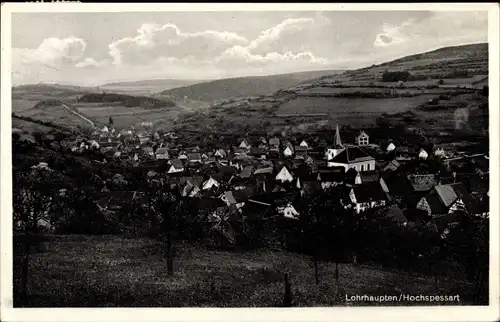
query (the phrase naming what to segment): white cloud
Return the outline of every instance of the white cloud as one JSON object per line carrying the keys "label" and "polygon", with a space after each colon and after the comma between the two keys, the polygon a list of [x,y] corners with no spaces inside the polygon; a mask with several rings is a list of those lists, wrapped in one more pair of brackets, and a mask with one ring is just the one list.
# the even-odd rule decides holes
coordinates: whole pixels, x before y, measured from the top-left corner
{"label": "white cloud", "polygon": [[88,57],[83,60],[75,64],[75,67],[78,68],[82,68],[93,67],[97,68],[100,67],[105,66],[107,62],[105,61],[99,61],[99,62],[94,59],[90,57]]}
{"label": "white cloud", "polygon": [[183,32],[175,25],[171,24],[160,25],[156,24],[143,24],[137,31],[138,34],[134,37],[127,37],[114,42],[109,45],[109,54],[113,59],[113,63],[117,65],[126,64],[147,64],[154,60],[163,57],[168,57],[181,58],[190,57],[201,60],[209,60],[229,47],[248,43],[247,39],[235,33],[230,32],[206,31],[193,33]]}

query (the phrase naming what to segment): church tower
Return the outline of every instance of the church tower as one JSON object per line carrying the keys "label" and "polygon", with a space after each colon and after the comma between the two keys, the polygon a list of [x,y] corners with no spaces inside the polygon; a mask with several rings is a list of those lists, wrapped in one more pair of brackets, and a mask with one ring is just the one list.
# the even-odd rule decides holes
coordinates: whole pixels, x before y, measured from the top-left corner
{"label": "church tower", "polygon": [[346,148],[342,145],[339,128],[338,123],[336,126],[336,129],[334,141],[334,145],[332,148],[328,148],[327,153],[327,159],[330,160],[332,159]]}

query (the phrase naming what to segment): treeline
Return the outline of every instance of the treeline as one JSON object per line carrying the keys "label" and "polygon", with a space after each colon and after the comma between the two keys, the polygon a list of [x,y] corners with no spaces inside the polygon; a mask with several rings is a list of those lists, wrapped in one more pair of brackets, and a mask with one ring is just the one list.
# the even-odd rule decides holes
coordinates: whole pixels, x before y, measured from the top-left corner
{"label": "treeline", "polygon": [[82,96],[78,98],[78,102],[85,103],[112,103],[119,102],[127,107],[140,107],[148,109],[171,107],[175,106],[175,101],[163,99],[161,100],[149,97],[141,96],[133,96],[124,94],[108,93],[89,93]]}
{"label": "treeline", "polygon": [[38,108],[50,106],[51,107],[56,106],[60,106],[64,103],[62,101],[54,99],[49,99],[47,100],[41,101],[37,103],[34,107],[34,108]]}
{"label": "treeline", "polygon": [[56,129],[64,132],[75,133],[77,131],[73,131],[61,125],[56,124],[52,122],[35,119],[31,117],[21,116],[17,115],[14,113],[12,113],[11,116],[18,119],[38,124]]}
{"label": "treeline", "polygon": [[431,75],[427,74],[423,75],[419,74],[413,74],[408,71],[390,71],[386,70],[382,74],[381,82],[395,82],[404,81],[402,82],[411,81],[420,81],[439,78],[441,79],[458,78],[466,78],[472,76],[467,69],[453,69],[447,72],[436,74]]}

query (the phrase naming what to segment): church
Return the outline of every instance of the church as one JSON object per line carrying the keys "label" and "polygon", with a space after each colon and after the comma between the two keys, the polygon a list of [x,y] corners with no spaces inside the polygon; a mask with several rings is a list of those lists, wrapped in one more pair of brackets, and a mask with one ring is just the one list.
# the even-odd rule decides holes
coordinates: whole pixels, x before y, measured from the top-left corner
{"label": "church", "polygon": [[339,128],[337,123],[334,142],[334,146],[327,149],[326,154],[328,167],[344,167],[346,171],[352,168],[359,172],[375,170],[375,159],[362,149],[356,146],[344,146],[341,140]]}

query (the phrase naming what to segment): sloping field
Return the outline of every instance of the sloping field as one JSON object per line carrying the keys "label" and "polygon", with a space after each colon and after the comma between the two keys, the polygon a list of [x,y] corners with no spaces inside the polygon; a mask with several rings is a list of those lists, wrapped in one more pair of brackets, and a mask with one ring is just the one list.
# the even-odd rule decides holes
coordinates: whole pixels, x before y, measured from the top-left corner
{"label": "sloping field", "polygon": [[374,115],[378,115],[382,113],[394,113],[403,112],[407,110],[412,109],[434,97],[434,95],[422,95],[414,97],[409,97],[381,99],[359,98],[361,99],[351,98],[319,97],[298,97],[280,106],[276,114],[298,114],[321,113],[327,113],[331,115],[335,115],[362,114],[366,116]]}
{"label": "sloping field", "polygon": [[[48,252],[32,254],[31,277],[28,287],[31,300],[23,305],[38,307],[124,307],[272,307],[281,306],[283,295],[283,272],[289,269],[293,306],[346,306],[346,295],[365,294],[369,295],[432,294],[460,295],[460,302],[382,302],[378,303],[357,302],[352,305],[465,305],[471,303],[472,285],[462,280],[458,271],[440,277],[436,291],[433,276],[361,265],[339,264],[339,286],[335,285],[335,264],[326,262],[319,263],[319,285],[315,284],[314,271],[310,258],[292,253],[265,251],[240,252],[236,253],[210,250],[190,245],[176,245],[174,264],[174,278],[167,275],[163,244],[144,239],[129,239],[117,236],[55,236],[48,244]],[[14,284],[18,283],[21,257],[14,250]],[[18,308],[21,303],[15,301],[14,306]]]}

